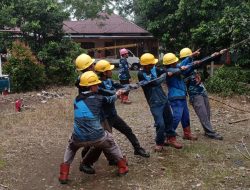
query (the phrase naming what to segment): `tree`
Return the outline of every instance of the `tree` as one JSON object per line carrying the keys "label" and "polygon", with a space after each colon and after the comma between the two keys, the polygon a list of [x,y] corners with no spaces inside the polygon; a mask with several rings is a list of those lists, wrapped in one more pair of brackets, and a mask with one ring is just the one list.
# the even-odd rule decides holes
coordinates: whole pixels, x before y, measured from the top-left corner
{"label": "tree", "polygon": [[9,74],[11,83],[11,87],[13,91],[17,92],[35,90],[39,89],[43,87],[45,83],[45,78],[44,67],[37,59],[35,55],[34,55],[29,47],[23,43],[19,41],[17,41],[13,43],[11,51],[11,56],[9,60],[4,64],[3,69],[6,74]]}
{"label": "tree", "polygon": [[42,0],[44,1],[36,0],[11,0],[7,1],[2,1],[2,5],[0,13],[2,19],[0,19],[0,28],[9,27],[14,27],[12,26],[18,27],[21,29],[24,40],[29,43],[33,50],[37,51],[46,43],[51,40],[59,40],[63,37],[63,33],[62,29],[63,25],[63,21],[70,15],[63,9],[65,8],[55,0]]}
{"label": "tree", "polygon": [[73,17],[79,20],[81,19],[101,17],[100,12],[104,12],[109,14],[114,12],[119,14],[120,15],[129,19],[129,20],[133,20],[134,18],[134,0],[83,0],[60,0],[61,4],[65,7],[65,9],[69,11]]}
{"label": "tree", "polygon": [[45,45],[42,50],[38,53],[38,57],[44,64],[45,68],[45,72],[48,79],[47,82],[48,84],[67,85],[71,84],[75,81],[76,77],[76,75],[74,61],[77,56],[84,52],[85,51],[81,48],[79,42],[78,44],[67,39],[63,39],[62,41],[58,42],[56,42],[52,41]]}
{"label": "tree", "polygon": [[114,7],[114,1],[110,0],[60,0],[61,4],[72,14],[72,16],[78,19],[95,18],[97,17],[99,12],[108,12],[108,13],[112,12],[112,11]]}
{"label": "tree", "polygon": [[186,46],[193,48],[203,47],[206,52],[224,47],[227,47],[239,41],[249,35],[249,1],[245,1],[207,0],[148,0],[150,1],[135,0],[135,6],[136,22],[150,31],[155,36],[159,38],[166,50],[169,51],[177,52],[182,48]]}

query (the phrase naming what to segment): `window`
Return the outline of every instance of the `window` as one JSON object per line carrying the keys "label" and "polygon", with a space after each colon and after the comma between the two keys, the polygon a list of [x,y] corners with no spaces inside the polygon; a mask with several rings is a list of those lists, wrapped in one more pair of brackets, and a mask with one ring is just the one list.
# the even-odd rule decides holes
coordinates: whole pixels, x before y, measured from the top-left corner
{"label": "window", "polygon": [[95,48],[95,43],[93,42],[83,42],[82,41],[81,46],[83,49],[88,49]]}

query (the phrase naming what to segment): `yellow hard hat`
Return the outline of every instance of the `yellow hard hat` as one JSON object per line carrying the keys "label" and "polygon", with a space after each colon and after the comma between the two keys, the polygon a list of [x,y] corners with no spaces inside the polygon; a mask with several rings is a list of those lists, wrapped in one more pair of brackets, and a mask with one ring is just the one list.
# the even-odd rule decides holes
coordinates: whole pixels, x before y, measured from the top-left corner
{"label": "yellow hard hat", "polygon": [[86,72],[85,72],[81,75],[80,80],[79,86],[80,84],[80,86],[84,86],[86,87],[96,85],[101,83],[101,81],[99,80],[97,75],[92,71],[88,71]]}
{"label": "yellow hard hat", "polygon": [[150,53],[144,53],[140,58],[140,63],[141,65],[145,65],[156,64],[158,61],[158,59],[155,59],[154,55]]}
{"label": "yellow hard hat", "polygon": [[183,48],[180,52],[180,58],[184,58],[189,56],[192,55],[192,50],[188,48]]}
{"label": "yellow hard hat", "polygon": [[100,72],[104,72],[109,70],[113,70],[114,69],[114,65],[111,65],[110,62],[109,62],[105,60],[101,60],[97,62],[94,69],[96,70],[94,71]]}
{"label": "yellow hard hat", "polygon": [[179,59],[177,58],[175,54],[171,53],[168,53],[164,55],[163,58],[163,63],[164,65],[168,65],[172,64],[176,62],[178,62]]}
{"label": "yellow hard hat", "polygon": [[84,70],[88,68],[88,67],[94,63],[95,59],[92,59],[89,55],[85,54],[82,54],[77,57],[75,62],[76,68],[78,71]]}

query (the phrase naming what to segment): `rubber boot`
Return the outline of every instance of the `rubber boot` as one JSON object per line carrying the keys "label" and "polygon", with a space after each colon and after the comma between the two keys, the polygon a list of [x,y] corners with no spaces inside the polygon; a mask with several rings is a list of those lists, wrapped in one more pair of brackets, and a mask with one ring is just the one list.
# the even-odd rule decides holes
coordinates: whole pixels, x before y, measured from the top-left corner
{"label": "rubber boot", "polygon": [[118,168],[118,175],[121,176],[126,174],[127,172],[128,174],[128,168],[126,159],[122,159],[120,160],[119,160],[117,164]]}
{"label": "rubber boot", "polygon": [[[112,160],[108,160],[109,164],[109,166],[117,166],[118,162],[116,160],[110,159]],[[127,167],[128,166],[128,162],[126,156],[124,155],[123,157],[126,162]]]}
{"label": "rubber boot", "polygon": [[184,134],[183,139],[189,140],[193,140],[194,141],[198,139],[197,136],[193,135],[191,132],[191,131],[190,127],[185,127],[187,128],[183,128]]}
{"label": "rubber boot", "polygon": [[164,145],[169,146],[171,146],[177,149],[181,149],[182,148],[182,144],[181,144],[176,141],[176,136],[170,136],[169,138],[168,136],[164,143]]}
{"label": "rubber boot", "polygon": [[126,104],[131,104],[132,102],[128,99],[128,95],[123,95],[123,103]]}
{"label": "rubber boot", "polygon": [[60,166],[60,173],[59,180],[61,184],[67,184],[68,182],[68,178],[70,165],[66,163],[62,163]]}

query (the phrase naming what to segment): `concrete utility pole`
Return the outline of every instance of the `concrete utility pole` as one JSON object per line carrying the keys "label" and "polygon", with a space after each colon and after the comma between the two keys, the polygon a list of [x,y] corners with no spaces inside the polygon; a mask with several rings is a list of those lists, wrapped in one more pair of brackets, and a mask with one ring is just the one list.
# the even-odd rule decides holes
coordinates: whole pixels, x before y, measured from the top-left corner
{"label": "concrete utility pole", "polygon": [[211,62],[210,71],[210,76],[212,77],[214,74],[214,61]]}

